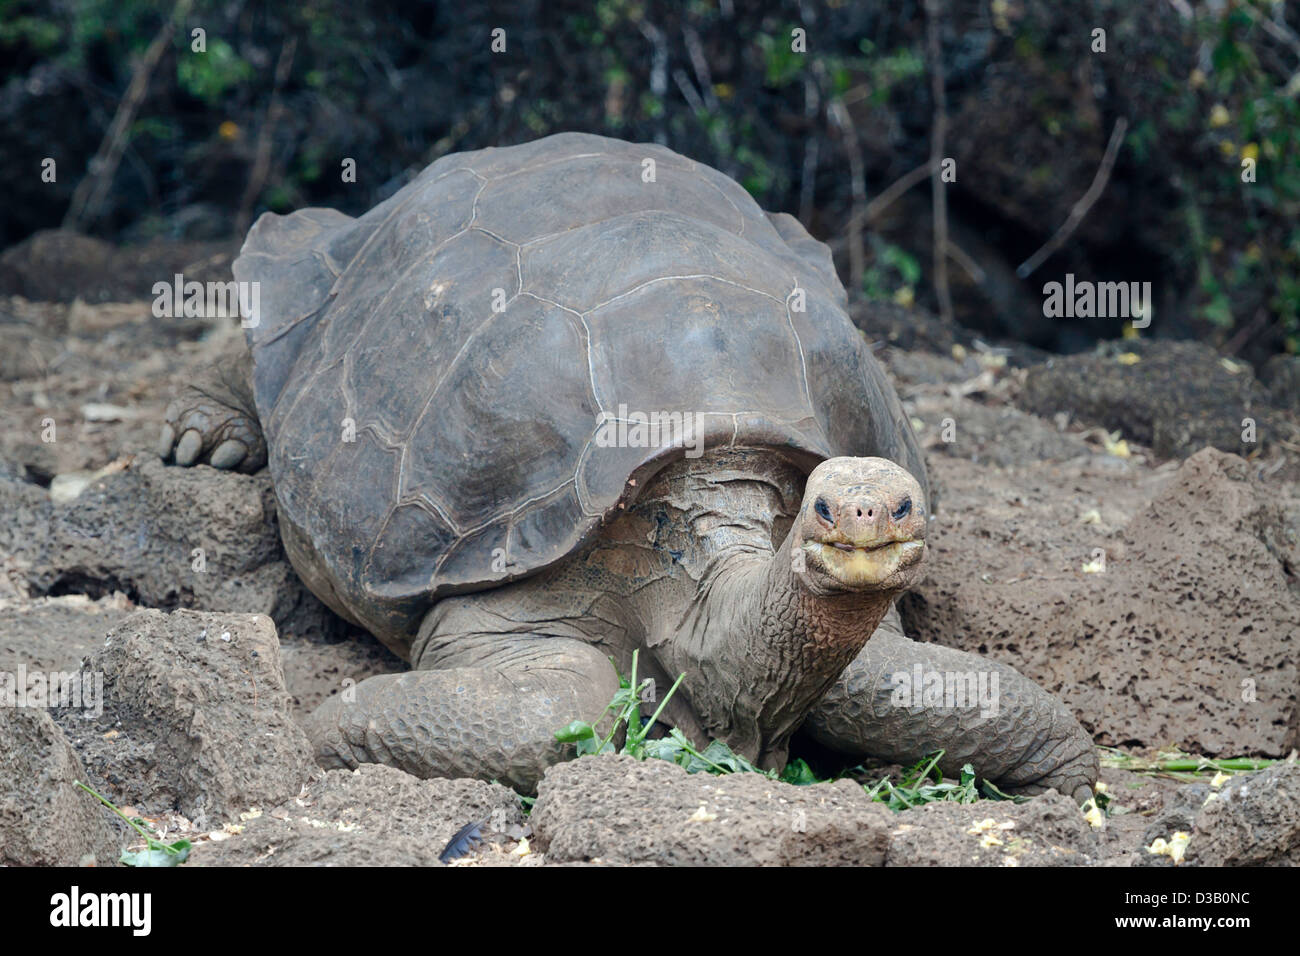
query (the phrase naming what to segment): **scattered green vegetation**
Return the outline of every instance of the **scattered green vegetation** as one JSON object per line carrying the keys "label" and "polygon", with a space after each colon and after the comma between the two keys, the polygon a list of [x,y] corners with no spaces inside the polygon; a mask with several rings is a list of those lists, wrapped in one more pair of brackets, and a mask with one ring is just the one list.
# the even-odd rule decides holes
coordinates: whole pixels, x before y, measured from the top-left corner
{"label": "scattered green vegetation", "polygon": [[[555,733],[558,741],[576,744],[579,756],[618,753],[644,760],[658,759],[676,763],[690,773],[757,773],[798,787],[866,773],[860,765],[834,777],[820,777],[802,757],[791,760],[782,771],[763,770],[733,751],[724,741],[714,740],[701,751],[678,728],[670,728],[664,737],[649,738],[650,732],[686,675],[680,674],[649,720],[641,718],[640,703],[652,680],[637,681],[639,651],[634,651],[630,677],[619,673],[619,690],[596,721],[575,720]],[[959,782],[945,781],[938,765],[945,751],[933,752],[904,773],[897,785],[886,776],[866,789],[869,797],[897,811],[937,801],[968,803],[981,799],[1022,801],[1026,798],[1007,795],[987,780],[977,783],[971,764],[963,766]],[[609,729],[602,737],[597,728],[612,715]],[[621,730],[626,733],[621,749],[615,744]]]}
{"label": "scattered green vegetation", "polygon": [[167,844],[156,839],[149,824],[140,817],[127,817],[117,806],[93,789],[79,781],[73,781],[75,785],[93,796],[135,830],[145,839],[146,849],[135,852],[123,851],[119,859],[120,863],[135,867],[173,867],[185,862],[192,847],[191,841],[183,839]]}
{"label": "scattered green vegetation", "polygon": [[41,55],[50,55],[56,51],[58,45],[63,38],[63,31],[58,24],[52,20],[22,12],[22,6],[14,0],[0,0],[0,47],[28,46]]}
{"label": "scattered green vegetation", "polygon": [[886,775],[872,786],[865,788],[870,799],[884,804],[892,810],[900,811],[935,802],[953,802],[968,804],[983,799],[1023,802],[1028,798],[1006,794],[988,781],[978,782],[971,764],[962,765],[958,782],[945,781],[937,765],[945,753],[942,749],[929,755],[903,773],[900,783],[893,784]]}
{"label": "scattered green vegetation", "polygon": [[[619,673],[619,689],[600,716],[593,722],[575,720],[556,733],[557,740],[577,745],[579,756],[610,753],[625,754],[642,760],[658,759],[676,763],[690,773],[706,772],[716,774],[747,772],[758,773],[796,785],[820,782],[806,762],[801,759],[790,762],[782,773],[762,770],[742,756],[736,754],[722,741],[714,740],[701,751],[678,728],[671,728],[666,736],[650,739],[649,733],[685,677],[685,673],[680,674],[649,719],[644,719],[640,712],[640,702],[653,683],[649,678],[637,683],[639,651],[633,651],[631,677]],[[602,738],[596,728],[612,714],[612,720],[608,731]],[[624,745],[618,749],[613,742],[624,732]]]}
{"label": "scattered green vegetation", "polygon": [[1275,759],[1241,757],[1217,759],[1187,753],[1175,748],[1158,752],[1154,758],[1141,758],[1110,747],[1099,747],[1101,766],[1105,768],[1128,770],[1135,773],[1159,775],[1183,781],[1196,781],[1208,774],[1230,774],[1260,770],[1287,761]]}
{"label": "scattered green vegetation", "polygon": [[[824,3],[807,23],[803,7],[601,0],[594,4],[560,3],[544,17],[527,5],[507,11],[469,0],[449,19],[422,6],[383,2],[363,7],[335,0],[256,8],[196,0],[153,74],[130,131],[128,149],[94,228],[104,236],[234,231],[241,183],[265,134],[274,149],[251,213],[319,205],[363,212],[438,155],[580,129],[666,144],[737,179],[763,208],[802,215],[818,238],[840,241],[853,192],[847,137],[856,136],[868,197],[928,155],[930,95],[924,33],[902,8],[865,17],[852,4]],[[1058,4],[995,4],[988,42],[972,46],[959,39],[971,28],[987,32],[990,13],[958,12],[942,51],[949,94],[950,152],[960,159],[961,177],[953,187],[953,221],[994,224],[1008,246],[1028,246],[1050,234],[1087,182],[1087,167],[1060,181],[1061,164],[1103,141],[1117,116],[1131,124],[1104,202],[1071,241],[1062,266],[1100,271],[1124,260],[1177,295],[1162,295],[1161,335],[1179,327],[1257,363],[1280,350],[1300,352],[1300,100],[1290,25],[1279,27],[1272,0],[1198,6],[1187,20],[1147,5],[1098,0],[1111,52],[1091,54],[1085,32],[1064,30]],[[61,154],[58,183],[44,183],[11,165],[7,242],[56,223],[166,14],[152,0],[89,0],[64,7],[41,0],[0,0],[0,50],[15,77],[32,76],[31,142],[55,142]],[[907,306],[932,304],[930,234],[882,219],[871,224],[863,292]],[[73,131],[57,124],[70,90],[86,97],[88,122]],[[297,49],[271,115],[272,72],[290,37]],[[1047,140],[1012,156],[1002,145],[1032,130],[1047,131]],[[339,176],[340,157],[365,156],[356,184]],[[1076,78],[1086,62],[1095,92],[1079,103]],[[851,132],[831,121],[836,101],[853,121]],[[960,320],[981,322],[981,307],[961,307]],[[1009,312],[999,319],[1014,338],[1021,321]],[[206,30],[206,50],[192,50],[194,28]],[[507,48],[493,51],[488,37],[504,29]],[[1006,99],[1007,76],[1028,92]],[[806,48],[791,49],[794,29],[803,29]],[[999,163],[971,162],[984,151],[1003,157]],[[1103,213],[1115,217],[1100,236],[1095,228]]]}
{"label": "scattered green vegetation", "polygon": [[793,82],[803,74],[806,63],[806,56],[792,50],[791,38],[793,28],[801,25],[788,23],[770,33],[759,34],[756,38],[764,66],[766,84],[770,87],[779,89]]}
{"label": "scattered green vegetation", "polygon": [[926,69],[924,59],[919,49],[901,47],[890,53],[879,52],[875,44],[867,37],[858,42],[863,58],[845,58],[836,64],[839,75],[837,86],[842,82],[847,85],[853,70],[864,74],[871,93],[871,102],[877,106],[886,106],[895,87],[901,84],[922,82]]}
{"label": "scattered green vegetation", "polygon": [[[578,756],[618,752],[641,759],[646,759],[645,743],[647,734],[685,677],[684,673],[678,677],[649,720],[644,724],[640,712],[641,698],[654,683],[649,678],[637,684],[638,651],[634,650],[631,677],[619,674],[619,689],[600,716],[593,722],[575,720],[555,734],[561,742],[577,744]],[[608,734],[602,739],[595,728],[611,713],[613,717]],[[613,741],[622,729],[626,729],[625,740],[622,749],[616,750]]]}
{"label": "scattered green vegetation", "polygon": [[865,270],[863,278],[863,291],[869,299],[891,300],[904,305],[911,305],[922,276],[921,268],[917,259],[900,246],[890,243],[873,233],[868,236],[873,255],[872,264]]}
{"label": "scattered green vegetation", "polygon": [[[633,651],[631,677],[619,673],[619,687],[610,703],[594,722],[575,720],[555,733],[558,741],[576,744],[579,756],[612,753],[625,754],[642,760],[658,759],[676,763],[690,773],[706,772],[716,774],[752,772],[797,785],[820,782],[804,760],[793,760],[780,775],[775,771],[764,771],[745,758],[736,754],[722,741],[714,740],[701,751],[678,728],[671,728],[666,736],[650,739],[649,733],[685,677],[685,673],[680,674],[649,719],[644,719],[640,712],[640,703],[653,682],[649,679],[638,682],[639,651]],[[612,715],[608,732],[602,737],[596,728]],[[622,731],[624,735],[623,747],[617,748],[614,742]]]}
{"label": "scattered green vegetation", "polygon": [[[1209,58],[1190,68],[1185,58],[1153,59],[1148,118],[1134,125],[1126,141],[1137,164],[1163,173],[1176,192],[1190,231],[1169,245],[1181,269],[1197,278],[1193,300],[1196,316],[1226,335],[1253,321],[1262,309],[1270,314],[1289,352],[1300,352],[1300,232],[1294,225],[1300,202],[1300,83],[1278,54],[1279,38],[1260,23],[1273,15],[1267,3],[1243,2],[1200,13],[1190,26],[1199,42],[1185,47],[1210,50]],[[1181,167],[1178,176],[1167,175],[1175,165]],[[1175,164],[1174,154],[1185,158]]]}
{"label": "scattered green vegetation", "polygon": [[250,80],[255,72],[250,64],[239,57],[229,43],[216,37],[207,43],[206,55],[181,57],[177,63],[177,78],[182,88],[191,95],[202,100],[210,106],[216,106],[231,89]]}

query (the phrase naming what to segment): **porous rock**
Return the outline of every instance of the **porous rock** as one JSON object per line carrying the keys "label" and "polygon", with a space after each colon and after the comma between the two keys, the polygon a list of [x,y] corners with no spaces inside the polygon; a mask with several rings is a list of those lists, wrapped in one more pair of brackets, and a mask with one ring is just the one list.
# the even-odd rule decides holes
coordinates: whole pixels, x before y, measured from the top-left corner
{"label": "porous rock", "polygon": [[308,739],[290,715],[291,702],[283,681],[277,636],[272,622],[265,616],[178,611],[170,613],[149,609],[131,615],[108,634],[104,647],[85,662],[82,673],[103,677],[103,713],[63,707],[55,714],[73,742],[92,775],[105,783],[113,800],[156,812],[177,809],[191,819],[219,823],[250,807],[274,804],[296,793],[317,771]]}
{"label": "porous rock", "polygon": [[613,864],[706,865],[881,865],[888,851],[892,812],[869,801],[861,787],[848,780],[802,787],[774,781],[760,774],[746,773],[717,777],[704,774],[690,775],[672,762],[654,760],[642,762],[626,755],[584,758],[550,767],[541,783],[531,822],[536,832],[536,846],[546,853],[547,862],[600,862]]}
{"label": "porous rock", "polygon": [[241,832],[227,838],[202,842],[196,847],[191,863],[202,866],[260,865],[265,866],[330,865],[422,866],[436,865],[449,840],[467,824],[480,823],[478,833],[483,842],[521,834],[523,821],[518,797],[502,785],[467,779],[420,779],[386,765],[362,765],[356,770],[331,770],[299,795],[243,823]]}
{"label": "porous rock", "polygon": [[123,842],[106,809],[89,794],[74,786],[74,781],[86,781],[86,774],[75,751],[46,709],[0,706],[0,865],[39,866],[111,865],[117,861]]}

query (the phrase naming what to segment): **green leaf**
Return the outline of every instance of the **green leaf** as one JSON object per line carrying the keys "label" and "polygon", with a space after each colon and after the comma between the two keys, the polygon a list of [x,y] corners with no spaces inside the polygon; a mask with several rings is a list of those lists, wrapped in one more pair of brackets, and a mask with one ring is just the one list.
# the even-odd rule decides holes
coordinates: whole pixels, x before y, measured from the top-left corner
{"label": "green leaf", "polygon": [[763,773],[760,769],[746,759],[734,753],[724,741],[714,740],[708,746],[701,755],[705,761],[728,772],[748,772]]}
{"label": "green leaf", "polygon": [[1010,801],[1016,803],[1023,803],[1028,801],[1028,797],[1021,795],[1014,795],[1008,794],[1001,790],[990,781],[985,780],[981,784],[980,788],[986,798],[994,800],[999,800]]}
{"label": "green leaf", "polygon": [[193,53],[188,51],[179,58],[177,64],[177,79],[179,84],[187,93],[212,105],[216,104],[228,90],[248,81],[254,74],[252,66],[241,58],[231,45],[223,39],[211,38],[205,53]]}
{"label": "green leaf", "polygon": [[580,739],[576,742],[577,756],[583,756],[615,752],[612,743],[602,740],[594,735]]}
{"label": "green leaf", "polygon": [[612,708],[621,708],[638,703],[637,693],[630,687],[621,687],[614,695],[611,701]]}
{"label": "green leaf", "polygon": [[1227,296],[1221,292],[1213,297],[1210,302],[1203,306],[1201,311],[1203,317],[1213,324],[1221,328],[1231,328],[1234,323],[1233,314]]}
{"label": "green leaf", "polygon": [[556,739],[564,743],[573,743],[596,737],[594,727],[587,721],[575,720],[555,733]]}
{"label": "green leaf", "polygon": [[664,760],[671,762],[679,762],[683,755],[687,755],[682,742],[669,735],[668,737],[645,741],[643,745],[643,754],[646,758]]}
{"label": "green leaf", "polygon": [[190,841],[182,839],[171,844],[163,844],[157,841],[150,840],[146,849],[133,853],[124,850],[119,859],[122,864],[135,867],[173,867],[185,862],[192,847]]}
{"label": "green leaf", "polygon": [[907,285],[916,285],[921,277],[921,268],[917,259],[898,246],[890,244],[886,245],[882,253],[882,259],[884,263],[896,269]]}
{"label": "green leaf", "polygon": [[797,758],[786,765],[779,779],[786,783],[798,786],[804,786],[814,784],[820,781],[804,759]]}

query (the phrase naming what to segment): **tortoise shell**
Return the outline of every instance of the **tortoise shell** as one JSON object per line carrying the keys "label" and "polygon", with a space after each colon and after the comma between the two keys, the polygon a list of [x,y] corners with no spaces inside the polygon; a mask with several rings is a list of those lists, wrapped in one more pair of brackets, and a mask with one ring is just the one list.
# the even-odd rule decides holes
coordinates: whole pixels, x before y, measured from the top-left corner
{"label": "tortoise shell", "polygon": [[826,457],[875,455],[895,460],[925,483],[921,454],[896,395],[846,311],[847,300],[827,250],[787,214],[765,214],[743,188],[720,172],[660,147],[567,132],[518,146],[447,155],[360,219],[321,208],[259,218],[233,267],[238,281],[260,283],[258,324],[246,330],[254,361],[254,385],[287,551],[309,586],[339,612],[398,649],[407,646],[427,608],[446,594],[484,589],[537,572],[565,558],[631,501],[656,470],[685,453],[662,433],[655,445],[633,426],[621,435],[611,420],[683,414],[685,445],[773,448],[809,470]]}

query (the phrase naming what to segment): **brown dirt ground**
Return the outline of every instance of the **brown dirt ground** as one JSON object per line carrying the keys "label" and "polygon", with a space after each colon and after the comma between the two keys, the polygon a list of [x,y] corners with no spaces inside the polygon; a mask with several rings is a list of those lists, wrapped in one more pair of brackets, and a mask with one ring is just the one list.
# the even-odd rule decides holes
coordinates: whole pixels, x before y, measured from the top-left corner
{"label": "brown dirt ground", "polygon": [[[1248,460],[1206,450],[1185,461],[1159,459],[1148,449],[1069,416],[1040,417],[1016,405],[1026,377],[989,351],[909,352],[885,346],[881,351],[928,450],[937,500],[929,577],[902,608],[912,636],[996,656],[1061,694],[1099,742],[1145,753],[1172,743],[1209,754],[1284,756],[1298,743],[1296,635],[1300,633],[1300,489],[1296,454],[1283,442]],[[147,525],[150,506],[177,494],[155,471],[150,454],[164,407],[179,386],[198,372],[234,330],[191,319],[155,319],[145,303],[59,304],[0,297],[0,491],[18,521],[0,536],[0,670],[73,668],[151,594],[148,574],[170,574],[166,565],[140,571],[87,557],[80,524],[60,517],[100,501],[116,515],[113,532],[94,545],[107,553],[127,546],[126,537],[165,534],[167,525]],[[399,805],[448,807],[420,836],[436,843],[468,821],[464,816],[511,804],[493,790],[442,791],[386,769],[377,775],[317,778],[247,833],[265,832],[264,847],[237,829],[195,857],[211,863],[268,862],[267,846],[293,846],[283,862],[360,862],[377,845],[350,836],[322,850],[307,839],[319,814],[367,829],[352,811],[398,799]],[[349,678],[400,670],[404,665],[372,640],[305,611],[279,555],[269,553],[248,574],[260,582],[256,606],[240,606],[239,589],[195,590],[197,611],[271,615],[277,625],[285,707],[301,716]],[[1187,823],[1205,798],[1204,785],[1107,769],[1102,776],[1121,811],[1098,834],[1074,833],[1076,861],[1110,866],[1146,862],[1139,851],[1165,824]],[[532,820],[539,848],[563,833],[568,861],[674,862],[689,852],[676,844],[641,855],[574,836],[565,813],[592,814],[572,791],[580,777],[555,782],[549,811]],[[882,836],[872,852],[892,862],[969,862],[942,840],[896,830],[903,818],[876,817]],[[252,521],[247,505],[267,492],[254,477],[209,476],[204,493]],[[510,824],[470,860],[479,863],[537,863],[545,856],[511,853],[530,832],[510,809]],[[933,831],[961,843],[976,809],[925,810]],[[1005,809],[1048,841],[1062,838],[1050,813]],[[163,824],[210,842],[176,806],[147,807]],[[411,837],[400,827],[371,833],[380,844]],[[1084,571],[1098,547],[1106,554],[1103,573]],[[85,489],[71,504],[50,504],[50,496]],[[430,862],[428,852],[402,851],[405,862]],[[758,852],[749,862],[798,862]],[[669,788],[678,804],[698,795]],[[51,418],[58,440],[41,440]],[[828,860],[844,848],[829,836]],[[989,804],[986,813],[996,818],[1008,804]],[[135,511],[118,500],[143,495]],[[76,574],[58,565],[76,554]],[[598,784],[604,768],[584,770]],[[750,841],[769,832],[754,823]]]}

